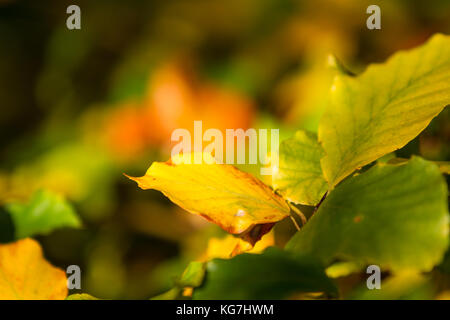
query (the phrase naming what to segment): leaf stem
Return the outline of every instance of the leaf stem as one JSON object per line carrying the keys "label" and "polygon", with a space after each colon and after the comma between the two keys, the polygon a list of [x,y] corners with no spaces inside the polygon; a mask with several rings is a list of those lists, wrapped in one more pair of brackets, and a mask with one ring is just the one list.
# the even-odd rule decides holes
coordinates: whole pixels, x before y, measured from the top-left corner
{"label": "leaf stem", "polygon": [[294,211],[300,218],[302,222],[302,225],[305,225],[307,221],[306,217],[304,215],[298,208],[293,205],[289,203],[288,204],[292,211]]}
{"label": "leaf stem", "polygon": [[323,196],[319,202],[315,207],[313,213],[313,214],[318,210],[320,206],[327,196],[328,192],[328,190]]}
{"label": "leaf stem", "polygon": [[298,231],[300,231],[300,228],[298,224],[293,216],[293,215],[290,214],[289,216],[297,230]]}

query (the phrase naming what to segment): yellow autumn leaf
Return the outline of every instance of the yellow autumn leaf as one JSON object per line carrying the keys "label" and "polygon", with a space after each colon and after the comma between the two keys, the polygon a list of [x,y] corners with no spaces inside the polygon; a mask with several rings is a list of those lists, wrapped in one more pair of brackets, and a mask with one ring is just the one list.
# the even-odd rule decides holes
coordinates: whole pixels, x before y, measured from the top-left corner
{"label": "yellow autumn leaf", "polygon": [[38,242],[29,238],[27,238],[13,243],[0,245],[0,300],[60,300],[65,299],[68,293],[66,275],[64,271],[53,266],[45,260],[42,250]]}
{"label": "yellow autumn leaf", "polygon": [[214,238],[209,239],[206,251],[202,255],[199,259],[201,261],[207,261],[211,260],[215,258],[227,259],[244,252],[249,253],[259,253],[268,247],[274,246],[275,242],[273,230],[262,237],[261,240],[252,247],[250,244],[239,238],[232,235],[228,235],[222,238],[212,237]]}
{"label": "yellow autumn leaf", "polygon": [[417,136],[444,107],[450,103],[450,37],[439,33],[422,46],[412,50],[396,53],[385,64],[372,64],[361,75],[354,77],[344,74],[336,76],[331,91],[330,102],[320,122],[318,135],[326,154],[321,161],[322,169],[331,189],[355,170],[368,164],[384,155],[402,147]]}
{"label": "yellow autumn leaf", "polygon": [[[283,219],[289,215],[289,207],[282,198],[274,193],[272,189],[251,175],[241,171],[231,165],[216,163],[210,154],[203,153],[203,162],[199,164],[187,164],[182,161],[186,156],[175,156],[167,162],[154,162],[143,177],[136,178],[128,177],[137,182],[141,189],[155,189],[160,191],[176,204],[188,211],[201,216],[218,225],[228,232],[234,234],[241,234],[245,240],[253,244],[272,228],[273,224]],[[191,154],[194,158],[197,154]]]}

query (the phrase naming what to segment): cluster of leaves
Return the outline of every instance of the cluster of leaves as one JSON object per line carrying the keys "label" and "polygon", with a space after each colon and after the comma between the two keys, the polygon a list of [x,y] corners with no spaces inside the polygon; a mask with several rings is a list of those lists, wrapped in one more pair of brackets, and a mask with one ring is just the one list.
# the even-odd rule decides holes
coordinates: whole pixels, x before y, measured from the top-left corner
{"label": "cluster of leaves", "polygon": [[[174,159],[164,163],[154,162],[143,177],[133,178],[142,189],[158,189],[175,203],[189,212],[202,216],[239,238],[228,257],[192,262],[176,282],[173,289],[155,298],[168,299],[191,297],[195,299],[275,299],[319,293],[316,297],[339,297],[341,292],[333,278],[362,271],[367,264],[376,264],[391,275],[385,281],[386,298],[413,297],[398,289],[400,283],[409,283],[409,287],[426,286],[428,274],[445,258],[449,240],[448,190],[442,173],[448,173],[448,162],[437,163],[418,157],[407,159],[385,157],[414,139],[450,101],[450,36],[436,35],[426,44],[414,50],[397,53],[384,64],[373,65],[360,75],[354,76],[335,61],[338,71],[330,91],[329,103],[320,123],[318,135],[300,130],[280,145],[280,166],[273,169],[272,186],[267,185],[251,175],[230,165],[214,163],[209,154],[202,154],[206,164],[180,164]],[[0,298],[63,299],[68,296],[65,272],[45,262],[40,245],[30,237],[63,227],[79,227],[81,223],[71,206],[60,197],[48,191],[38,191],[27,204],[11,203],[5,207],[15,225],[14,242],[0,245]],[[259,254],[247,253],[277,223],[287,217],[295,219],[291,212],[296,212],[302,219],[302,227],[291,239],[284,249],[270,248]],[[307,220],[295,205],[314,207],[314,214]],[[88,295],[75,295],[69,299],[93,299]],[[355,298],[375,298],[365,291]],[[438,268],[446,268],[445,260]]]}
{"label": "cluster of leaves", "polygon": [[73,300],[92,300],[97,298],[87,294],[76,294],[68,295],[68,279],[65,271],[50,264],[45,258],[40,243],[31,237],[46,235],[57,229],[66,228],[79,228],[83,225],[72,205],[59,194],[42,189],[34,193],[27,203],[17,202],[11,202],[5,205],[0,212],[0,226],[13,225],[3,229],[13,230],[12,234],[2,237],[0,247],[0,300],[60,300],[64,299]]}
{"label": "cluster of leaves", "polygon": [[[46,190],[37,190],[27,203],[11,202],[5,206],[5,210],[0,213],[2,217],[11,217],[14,233],[10,239],[1,239],[10,243],[0,244],[0,282],[0,299],[63,299],[67,297],[68,291],[66,273],[62,270],[53,266],[45,260],[40,244],[30,237],[47,234],[55,229],[64,228],[81,228],[81,222],[74,209],[62,196]],[[3,222],[7,220],[3,218]]]}
{"label": "cluster of leaves", "polygon": [[272,189],[252,176],[229,165],[212,163],[211,159],[200,165],[181,164],[173,159],[165,163],[154,163],[142,178],[134,178],[141,188],[160,190],[175,203],[190,212],[202,216],[253,245],[279,221],[289,216],[291,209],[298,211],[292,204],[315,206],[314,214],[292,238],[283,250],[271,248],[260,254],[239,254],[249,248],[239,246],[230,253],[231,259],[214,259],[201,265],[197,263],[189,267],[168,295],[159,296],[172,298],[183,296],[183,289],[194,287],[192,298],[285,298],[299,292],[321,292],[334,297],[339,293],[330,278],[338,261],[347,263],[343,274],[363,270],[364,265],[375,264],[393,275],[391,281],[396,281],[396,275],[410,274],[416,277],[431,270],[442,261],[448,246],[449,236],[448,193],[443,173],[448,172],[446,163],[435,163],[416,156],[409,159],[398,159],[391,153],[401,148],[420,134],[450,101],[450,38],[443,35],[436,35],[424,45],[411,51],[397,53],[385,63],[372,65],[360,75],[354,76],[334,60],[338,72],[331,87],[328,106],[320,122],[318,135],[299,130],[293,137],[282,142],[280,149],[280,166],[273,169]]}

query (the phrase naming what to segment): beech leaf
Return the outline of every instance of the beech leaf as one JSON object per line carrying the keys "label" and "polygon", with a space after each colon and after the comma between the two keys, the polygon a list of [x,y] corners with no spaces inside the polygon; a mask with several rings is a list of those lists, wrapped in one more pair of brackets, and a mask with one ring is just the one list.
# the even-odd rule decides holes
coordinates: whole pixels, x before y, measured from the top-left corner
{"label": "beech leaf", "polygon": [[10,214],[14,222],[15,234],[16,239],[26,238],[38,234],[47,234],[58,228],[69,227],[78,228],[81,226],[81,222],[73,207],[64,199],[61,196],[46,190],[37,190],[32,196],[28,203],[22,203],[14,202],[6,205],[6,209]]}
{"label": "beech leaf", "polygon": [[321,167],[320,160],[324,155],[322,148],[318,142],[316,134],[303,131],[297,131],[294,137],[285,140],[280,144],[279,153],[279,167],[272,179],[272,185],[286,199],[297,204],[312,205],[317,205],[327,190],[327,184],[323,176]]}
{"label": "beech leaf", "polygon": [[204,161],[200,164],[186,164],[181,162],[181,155],[177,156],[166,162],[154,162],[143,177],[136,178],[128,177],[137,182],[140,188],[159,190],[173,202],[191,213],[199,215],[218,225],[229,233],[242,235],[243,239],[253,244],[272,228],[274,224],[288,216],[290,211],[289,207],[283,199],[274,193],[270,187],[251,175],[241,171],[231,165],[216,163],[210,154],[204,153],[203,157]]}
{"label": "beech leaf", "polygon": [[337,296],[337,290],[332,280],[327,277],[321,264],[313,257],[306,255],[295,255],[271,246],[261,254],[242,254],[230,259],[214,259],[206,263],[206,274],[203,285],[194,289],[193,299],[280,299],[287,298],[291,295],[302,292],[323,292],[333,296]]}
{"label": "beech leaf", "polygon": [[365,172],[345,180],[330,193],[302,230],[298,232],[287,244],[286,249],[299,253],[311,254],[322,260],[326,266],[336,258],[363,264],[376,264],[385,269],[396,270],[412,269],[418,271],[428,271],[441,261],[447,248],[449,240],[449,218],[447,198],[448,194],[446,183],[436,164],[414,156],[410,161],[396,165],[379,163]]}
{"label": "beech leaf", "polygon": [[13,243],[0,245],[0,300],[61,300],[66,298],[68,292],[66,275],[64,271],[53,266],[45,260],[40,246],[38,242],[30,238],[26,238]]}
{"label": "beech leaf", "polygon": [[404,146],[418,135],[443,108],[450,103],[450,37],[438,33],[424,45],[413,50],[396,53],[386,63],[370,65],[361,75],[354,77],[343,74],[337,75],[331,89],[330,102],[320,122],[318,134],[326,155],[321,161],[324,176],[332,188],[356,169],[368,164],[382,156]]}

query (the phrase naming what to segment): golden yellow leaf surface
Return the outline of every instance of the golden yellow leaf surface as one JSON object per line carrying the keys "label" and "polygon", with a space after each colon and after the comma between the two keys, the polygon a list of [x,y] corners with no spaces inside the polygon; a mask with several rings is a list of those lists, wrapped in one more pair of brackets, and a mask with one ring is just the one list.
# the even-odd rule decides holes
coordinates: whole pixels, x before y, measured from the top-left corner
{"label": "golden yellow leaf surface", "polygon": [[154,162],[143,177],[136,178],[128,177],[137,182],[141,189],[155,189],[160,191],[172,201],[187,211],[201,216],[218,225],[228,232],[234,234],[247,234],[244,239],[250,242],[255,242],[264,234],[268,232],[275,223],[283,219],[289,215],[289,207],[282,198],[274,193],[271,188],[251,175],[241,171],[231,165],[221,164],[216,163],[210,155],[204,153],[202,164],[186,164],[181,161],[181,156],[177,156],[166,162]]}
{"label": "golden yellow leaf surface", "polygon": [[65,299],[68,293],[66,275],[64,271],[53,266],[45,260],[42,250],[38,242],[29,238],[27,238],[13,243],[0,245],[0,300],[60,300]]}
{"label": "golden yellow leaf surface", "polygon": [[212,238],[208,241],[208,245],[206,250],[199,260],[202,261],[208,261],[217,258],[224,259],[228,259],[238,254],[246,252],[247,253],[260,253],[269,247],[275,245],[274,233],[271,231],[262,237],[260,241],[253,246],[243,240],[232,235],[228,235],[222,238]]}

